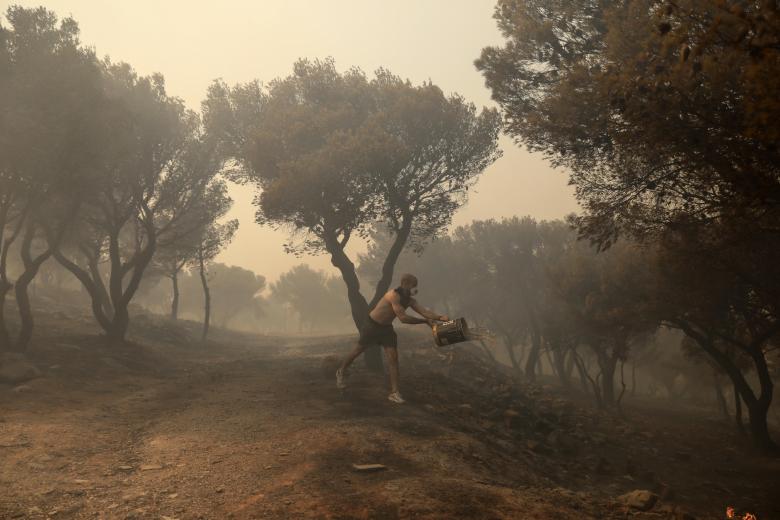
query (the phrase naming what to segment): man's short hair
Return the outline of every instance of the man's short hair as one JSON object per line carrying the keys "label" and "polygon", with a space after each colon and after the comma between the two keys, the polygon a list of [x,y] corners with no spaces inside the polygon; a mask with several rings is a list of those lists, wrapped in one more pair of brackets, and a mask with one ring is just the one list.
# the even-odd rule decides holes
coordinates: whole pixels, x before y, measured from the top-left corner
{"label": "man's short hair", "polygon": [[401,277],[400,281],[401,285],[410,285],[414,286],[418,284],[418,280],[416,276],[412,274],[406,273],[401,276]]}

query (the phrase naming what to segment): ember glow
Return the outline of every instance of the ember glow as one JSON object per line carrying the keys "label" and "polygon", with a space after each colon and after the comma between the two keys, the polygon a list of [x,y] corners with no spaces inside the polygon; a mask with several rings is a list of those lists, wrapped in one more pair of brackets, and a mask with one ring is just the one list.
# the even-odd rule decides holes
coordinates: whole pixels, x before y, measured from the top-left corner
{"label": "ember glow", "polygon": [[746,513],[742,516],[738,517],[736,516],[735,511],[733,507],[729,506],[726,510],[726,516],[728,519],[749,520],[758,520],[757,516],[751,513]]}

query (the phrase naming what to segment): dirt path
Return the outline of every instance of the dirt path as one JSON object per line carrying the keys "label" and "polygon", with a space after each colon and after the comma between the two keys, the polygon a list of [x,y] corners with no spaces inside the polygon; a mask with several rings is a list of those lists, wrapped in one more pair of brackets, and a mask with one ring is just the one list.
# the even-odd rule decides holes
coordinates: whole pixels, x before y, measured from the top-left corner
{"label": "dirt path", "polygon": [[[627,518],[627,513],[606,499],[561,488],[550,471],[566,474],[566,469],[533,467],[543,460],[530,449],[519,450],[484,433],[497,425],[474,416],[466,404],[457,418],[435,408],[430,387],[420,383],[408,385],[409,404],[400,407],[386,401],[384,381],[357,369],[344,395],[333,385],[331,355],[344,352],[344,339],[293,342],[274,340],[217,348],[169,347],[164,356],[158,350],[107,352],[77,339],[57,347],[60,363],[48,351],[46,375],[19,392],[0,389],[0,518],[554,518]],[[353,464],[384,464],[388,469],[373,473],[355,472]]]}

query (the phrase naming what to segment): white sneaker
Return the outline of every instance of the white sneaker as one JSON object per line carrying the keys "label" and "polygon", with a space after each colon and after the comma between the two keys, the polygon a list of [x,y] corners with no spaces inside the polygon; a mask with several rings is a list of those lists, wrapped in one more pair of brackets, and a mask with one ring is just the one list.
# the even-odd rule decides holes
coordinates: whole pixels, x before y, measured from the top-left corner
{"label": "white sneaker", "polygon": [[390,401],[397,404],[403,404],[406,402],[405,401],[401,395],[400,392],[394,392],[390,394],[389,393],[388,400]]}
{"label": "white sneaker", "polygon": [[336,372],[336,385],[338,389],[342,389],[342,390],[347,388],[346,379],[346,375],[343,369],[339,368]]}

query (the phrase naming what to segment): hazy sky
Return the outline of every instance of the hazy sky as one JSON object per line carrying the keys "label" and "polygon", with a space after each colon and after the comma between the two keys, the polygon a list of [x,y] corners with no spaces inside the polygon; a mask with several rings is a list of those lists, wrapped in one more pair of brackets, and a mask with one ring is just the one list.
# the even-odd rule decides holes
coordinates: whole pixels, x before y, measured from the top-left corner
{"label": "hazy sky", "polygon": [[[430,79],[446,92],[458,92],[479,106],[492,105],[490,94],[473,64],[484,46],[502,43],[492,15],[495,0],[223,0],[219,2],[200,0],[66,0],[30,1],[22,0],[13,2],[25,6],[43,5],[62,16],[71,15],[80,23],[83,43],[94,47],[99,55],[130,63],[140,74],[163,72],[169,92],[182,97],[192,108],[197,109],[211,80],[221,77],[230,84],[256,78],[265,82],[290,73],[295,59],[333,57],[340,70],[356,65],[369,73],[382,66],[416,83]],[[557,218],[578,209],[564,173],[553,171],[540,157],[520,149],[507,138],[500,140],[505,155],[484,173],[468,203],[454,218],[455,226],[476,219],[528,214],[541,219]],[[255,225],[251,187],[235,187],[230,191],[235,201],[231,216],[240,220],[240,228],[234,241],[218,260],[248,268],[273,280],[295,263],[306,262],[320,269],[333,270],[326,256],[298,259],[284,254],[282,247],[286,234]]]}

